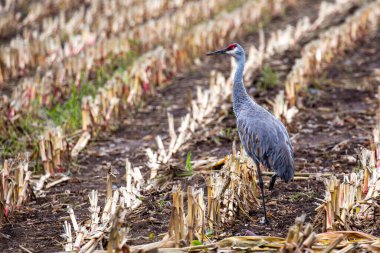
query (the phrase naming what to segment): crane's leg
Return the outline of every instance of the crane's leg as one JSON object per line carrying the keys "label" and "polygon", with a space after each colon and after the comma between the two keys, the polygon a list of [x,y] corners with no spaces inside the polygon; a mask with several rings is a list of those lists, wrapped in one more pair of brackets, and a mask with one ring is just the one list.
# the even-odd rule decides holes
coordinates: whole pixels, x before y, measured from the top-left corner
{"label": "crane's leg", "polygon": [[262,202],[263,202],[264,216],[264,220],[263,224],[265,224],[269,223],[269,221],[267,217],[266,207],[265,203],[264,186],[262,178],[262,176],[260,168],[260,163],[256,163],[258,174],[259,180],[259,184],[261,192]]}
{"label": "crane's leg", "polygon": [[275,173],[271,178],[269,188],[270,191],[272,191],[274,187],[277,176]]}

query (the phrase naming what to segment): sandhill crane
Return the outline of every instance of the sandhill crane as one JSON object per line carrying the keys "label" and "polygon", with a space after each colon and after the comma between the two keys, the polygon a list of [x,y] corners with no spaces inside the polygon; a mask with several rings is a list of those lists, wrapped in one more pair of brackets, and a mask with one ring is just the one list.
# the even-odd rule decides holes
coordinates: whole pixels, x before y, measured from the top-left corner
{"label": "sandhill crane", "polygon": [[271,177],[269,189],[273,189],[277,176],[281,178],[286,182],[292,179],[294,175],[294,154],[292,145],[289,138],[288,132],[282,122],[265,109],[256,103],[249,95],[246,90],[243,80],[243,74],[245,62],[245,53],[243,48],[239,44],[234,43],[223,49],[208,53],[207,55],[211,55],[226,54],[234,57],[237,64],[237,68],[234,76],[233,93],[233,110],[237,120],[237,128],[241,142],[246,153],[252,158],[256,165],[259,179],[259,186],[260,186],[264,212],[264,217],[263,224],[268,222],[265,203],[264,187],[260,167],[260,163],[270,169],[274,170],[275,174]]}

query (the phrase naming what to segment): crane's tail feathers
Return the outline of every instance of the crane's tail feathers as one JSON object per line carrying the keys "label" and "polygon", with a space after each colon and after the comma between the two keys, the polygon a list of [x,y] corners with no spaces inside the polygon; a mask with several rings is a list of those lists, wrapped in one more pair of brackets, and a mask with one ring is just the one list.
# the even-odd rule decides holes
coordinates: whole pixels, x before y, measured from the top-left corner
{"label": "crane's tail feathers", "polygon": [[274,166],[272,167],[276,172],[277,175],[286,182],[289,182],[294,176],[294,170],[295,166],[294,165],[294,160],[292,155],[290,151],[283,149],[278,155],[276,160],[274,162]]}
{"label": "crane's tail feathers", "polygon": [[294,176],[294,168],[291,168],[287,170],[286,171],[281,177],[287,184],[290,180],[292,180]]}

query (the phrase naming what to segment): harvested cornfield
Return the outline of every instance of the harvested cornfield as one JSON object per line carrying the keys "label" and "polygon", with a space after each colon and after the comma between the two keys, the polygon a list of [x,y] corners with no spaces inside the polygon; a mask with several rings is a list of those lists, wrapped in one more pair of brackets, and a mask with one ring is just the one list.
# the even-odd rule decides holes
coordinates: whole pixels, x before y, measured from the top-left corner
{"label": "harvested cornfield", "polygon": [[[0,244],[0,252],[328,252],[378,252],[380,247],[380,0],[337,0],[333,1],[301,0],[118,0],[8,1],[0,3]],[[261,106],[273,114],[240,114],[240,87],[245,87],[248,95],[256,102],[243,105],[255,110]],[[277,123],[285,137],[291,163],[274,155],[281,143],[271,125]],[[283,165],[291,180],[287,183],[279,179],[272,188],[276,175],[284,178],[277,168]],[[207,52],[221,49],[217,54],[231,54],[207,56]]]}

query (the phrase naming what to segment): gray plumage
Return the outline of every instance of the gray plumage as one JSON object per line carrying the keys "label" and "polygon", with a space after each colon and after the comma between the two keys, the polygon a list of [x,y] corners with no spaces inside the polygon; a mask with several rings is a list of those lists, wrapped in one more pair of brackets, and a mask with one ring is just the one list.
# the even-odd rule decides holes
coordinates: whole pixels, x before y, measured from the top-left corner
{"label": "gray plumage", "polygon": [[263,185],[260,168],[260,163],[266,167],[274,171],[275,175],[271,179],[269,190],[272,190],[277,176],[281,177],[286,183],[294,177],[294,154],[287,130],[280,120],[275,117],[265,109],[259,105],[251,98],[247,92],[243,82],[243,76],[245,60],[245,54],[243,49],[239,44],[235,43],[224,49],[209,53],[208,55],[221,54],[228,54],[234,57],[237,64],[237,68],[234,76],[233,97],[233,108],[237,121],[237,127],[240,139],[244,149],[249,156],[254,160],[258,170],[259,182],[262,194],[265,217],[264,222],[267,222],[264,193]]}

